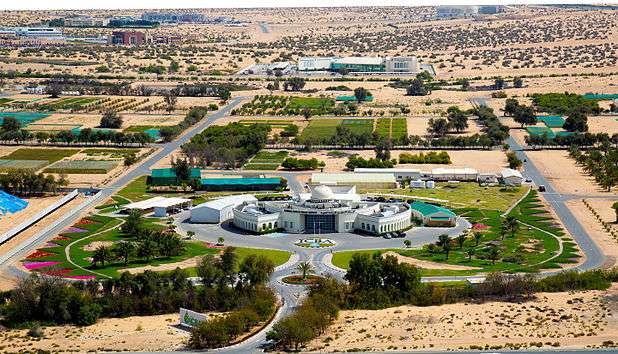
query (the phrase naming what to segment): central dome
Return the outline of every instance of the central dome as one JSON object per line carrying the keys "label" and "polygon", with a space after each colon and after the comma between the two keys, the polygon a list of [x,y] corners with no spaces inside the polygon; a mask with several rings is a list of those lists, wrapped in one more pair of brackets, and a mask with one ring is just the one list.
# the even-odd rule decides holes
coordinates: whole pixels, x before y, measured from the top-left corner
{"label": "central dome", "polygon": [[317,201],[320,200],[331,200],[335,199],[335,196],[331,188],[325,185],[319,185],[315,187],[314,187],[311,192],[311,200]]}

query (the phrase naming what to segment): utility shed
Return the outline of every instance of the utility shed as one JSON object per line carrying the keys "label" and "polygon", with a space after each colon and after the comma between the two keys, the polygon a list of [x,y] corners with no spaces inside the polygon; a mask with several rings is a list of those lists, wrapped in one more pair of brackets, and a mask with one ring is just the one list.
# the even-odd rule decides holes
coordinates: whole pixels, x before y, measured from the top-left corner
{"label": "utility shed", "polygon": [[279,178],[203,178],[201,181],[202,189],[208,191],[246,191],[269,190],[276,190],[282,186],[282,180]]}
{"label": "utility shed", "polygon": [[[158,186],[173,185],[180,183],[180,181],[176,174],[175,170],[172,168],[162,168],[158,169],[152,169],[151,174],[149,180],[149,184]],[[192,168],[190,172],[189,180],[197,179],[201,179],[201,170],[198,168]]]}
{"label": "utility shed", "polygon": [[439,226],[448,227],[455,226],[456,222],[456,214],[445,208],[435,205],[417,201],[415,201],[409,205],[413,216],[422,220],[424,226]]}
{"label": "utility shed", "polygon": [[519,186],[523,183],[524,179],[522,175],[519,171],[512,169],[503,169],[500,173],[500,178],[502,181],[502,183],[508,186]]}
{"label": "utility shed", "polygon": [[257,199],[252,195],[245,194],[241,195],[228,196],[203,203],[191,208],[191,212],[190,221],[193,223],[219,223],[233,218],[233,208],[245,202],[257,202]]}

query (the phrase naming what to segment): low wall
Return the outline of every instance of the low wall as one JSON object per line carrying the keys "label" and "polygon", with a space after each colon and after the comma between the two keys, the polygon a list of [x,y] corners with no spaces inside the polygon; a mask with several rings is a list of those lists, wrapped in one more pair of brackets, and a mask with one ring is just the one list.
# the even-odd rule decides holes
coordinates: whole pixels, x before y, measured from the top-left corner
{"label": "low wall", "polygon": [[2,244],[15,236],[25,230],[33,224],[37,222],[53,212],[54,211],[67,203],[75,198],[78,194],[78,190],[74,190],[59,200],[55,203],[49,206],[35,215],[16,226],[0,236],[0,244]]}

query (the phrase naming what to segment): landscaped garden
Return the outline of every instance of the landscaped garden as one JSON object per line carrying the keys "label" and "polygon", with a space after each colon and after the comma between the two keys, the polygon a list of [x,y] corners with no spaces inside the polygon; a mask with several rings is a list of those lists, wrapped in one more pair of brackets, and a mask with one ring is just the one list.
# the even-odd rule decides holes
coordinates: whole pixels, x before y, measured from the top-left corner
{"label": "landscaped garden", "polygon": [[[364,253],[384,252],[392,251],[415,260],[432,262],[436,264],[445,264],[444,269],[422,269],[423,276],[466,275],[499,271],[511,273],[522,272],[535,272],[545,269],[561,268],[565,264],[577,262],[579,256],[576,245],[570,237],[566,236],[562,228],[547,211],[535,191],[531,191],[523,200],[503,218],[500,211],[470,207],[453,210],[459,215],[466,218],[473,226],[469,232],[452,239],[444,235],[439,237],[436,243],[426,245],[419,249],[397,249],[360,251]],[[335,266],[346,269],[353,254],[359,251],[335,252],[332,262]],[[468,269],[456,269],[448,266],[462,266]]]}
{"label": "landscaped garden", "polygon": [[310,97],[298,97],[269,95],[258,95],[251,101],[242,105],[241,107],[232,111],[232,115],[300,115],[304,114],[305,110],[309,111],[311,115],[319,115],[332,114],[335,106],[335,102],[332,98]]}
{"label": "landscaped garden", "polygon": [[251,170],[275,170],[278,168],[288,155],[288,151],[279,151],[275,152],[265,151],[260,151],[243,166],[244,169]]}
{"label": "landscaped garden", "polygon": [[326,143],[332,139],[337,133],[337,127],[341,126],[350,130],[350,132],[358,135],[365,134],[368,136],[372,134],[374,121],[372,119],[345,119],[326,118],[322,119],[312,119],[307,127],[303,131],[300,137],[301,141],[312,139],[317,141]]}

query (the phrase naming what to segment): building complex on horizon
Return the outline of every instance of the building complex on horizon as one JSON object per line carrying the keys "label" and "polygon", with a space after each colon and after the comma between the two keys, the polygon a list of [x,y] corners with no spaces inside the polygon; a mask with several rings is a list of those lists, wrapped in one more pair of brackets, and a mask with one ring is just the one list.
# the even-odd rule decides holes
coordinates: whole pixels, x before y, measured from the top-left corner
{"label": "building complex on horizon", "polygon": [[339,72],[362,73],[419,73],[421,69],[416,57],[410,57],[317,57],[301,57],[298,62],[298,72],[323,71]]}

